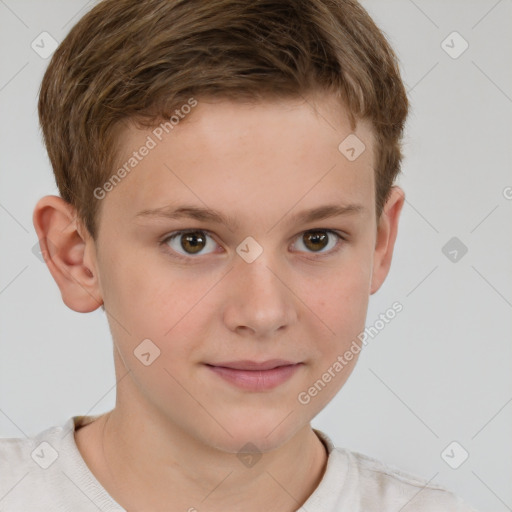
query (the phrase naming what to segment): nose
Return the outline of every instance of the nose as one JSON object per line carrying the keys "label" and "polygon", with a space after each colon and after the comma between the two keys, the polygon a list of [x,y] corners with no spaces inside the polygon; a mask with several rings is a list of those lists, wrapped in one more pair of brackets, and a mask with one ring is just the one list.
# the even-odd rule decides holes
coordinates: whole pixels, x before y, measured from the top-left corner
{"label": "nose", "polygon": [[232,331],[242,335],[248,335],[259,338],[270,338],[278,331],[282,331],[290,327],[298,319],[297,308],[298,299],[294,295],[290,288],[292,288],[287,282],[288,273],[265,256],[265,251],[259,258],[251,263],[247,263],[241,259],[235,263],[235,267],[229,274],[229,280],[227,284],[227,298],[224,311],[224,321],[227,327]]}

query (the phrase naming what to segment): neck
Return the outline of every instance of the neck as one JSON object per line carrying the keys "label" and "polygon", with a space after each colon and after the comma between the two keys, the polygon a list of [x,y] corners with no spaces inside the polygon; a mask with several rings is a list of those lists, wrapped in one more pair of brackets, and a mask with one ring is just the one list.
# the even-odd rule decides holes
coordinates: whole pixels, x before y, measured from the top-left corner
{"label": "neck", "polygon": [[148,421],[144,414],[126,414],[121,408],[116,408],[93,423],[86,445],[99,447],[95,454],[89,457],[88,465],[110,495],[128,511],[191,511],[206,509],[212,512],[229,510],[294,512],[305,502],[319,484],[324,473],[327,459],[326,449],[309,424],[305,426],[288,441],[275,450],[265,453],[253,466],[248,458],[245,465],[237,455],[218,450],[201,442],[176,426]]}

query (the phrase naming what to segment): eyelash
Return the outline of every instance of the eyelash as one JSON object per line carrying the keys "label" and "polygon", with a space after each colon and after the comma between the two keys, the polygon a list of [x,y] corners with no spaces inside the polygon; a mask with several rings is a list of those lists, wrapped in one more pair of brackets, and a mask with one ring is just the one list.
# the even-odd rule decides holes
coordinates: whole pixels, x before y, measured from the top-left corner
{"label": "eyelash", "polygon": [[[205,234],[213,239],[213,235],[210,231],[202,229],[189,229],[185,230],[175,231],[165,236],[159,243],[160,246],[165,246],[164,250],[174,258],[179,260],[188,261],[197,259],[202,255],[196,256],[185,256],[175,251],[167,245],[168,241],[183,234],[199,232]],[[301,232],[295,239],[307,233],[316,232],[316,231],[325,232],[334,235],[338,239],[335,247],[327,252],[318,253],[310,252],[317,259],[337,253],[348,239],[345,236],[339,232],[331,229],[321,228],[314,228]]]}

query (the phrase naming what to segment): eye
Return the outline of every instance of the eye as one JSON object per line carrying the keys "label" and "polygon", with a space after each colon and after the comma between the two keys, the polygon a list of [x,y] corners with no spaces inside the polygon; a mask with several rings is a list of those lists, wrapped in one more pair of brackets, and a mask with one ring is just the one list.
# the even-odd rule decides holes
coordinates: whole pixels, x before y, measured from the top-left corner
{"label": "eye", "polygon": [[[336,252],[340,247],[341,241],[345,240],[343,236],[332,230],[322,229],[313,229],[305,232],[297,239],[300,246],[301,244],[306,248],[306,252],[310,252],[322,254],[332,252]],[[329,248],[323,252],[324,247],[328,247]],[[337,247],[334,251],[331,250]]]}
{"label": "eye", "polygon": [[[184,257],[194,255],[199,253],[206,247],[215,248],[215,242],[213,242],[209,233],[203,230],[190,230],[188,231],[182,231],[176,232],[165,238],[161,243],[170,246],[174,252],[178,253],[178,257]],[[185,251],[184,254],[179,251],[181,250]],[[208,243],[210,239],[212,243]]]}
{"label": "eye", "polygon": [[[172,250],[173,256],[179,259],[189,259],[195,255],[207,254],[215,251],[216,244],[213,240],[210,232],[203,230],[183,230],[172,233],[161,241],[160,244],[169,246]],[[305,247],[305,251],[313,254],[317,253],[322,256],[330,252],[337,252],[345,239],[342,235],[332,230],[324,229],[315,229],[302,232],[296,240]],[[300,247],[299,251],[305,252]],[[324,250],[327,246],[329,250]],[[204,249],[212,249],[209,251]]]}

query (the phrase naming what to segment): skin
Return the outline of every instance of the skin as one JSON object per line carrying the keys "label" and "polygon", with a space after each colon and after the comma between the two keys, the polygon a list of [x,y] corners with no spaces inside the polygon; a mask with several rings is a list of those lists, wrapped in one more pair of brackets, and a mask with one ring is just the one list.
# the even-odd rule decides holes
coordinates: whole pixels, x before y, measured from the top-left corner
{"label": "skin", "polygon": [[[390,265],[405,193],[395,186],[377,223],[375,212],[372,127],[360,121],[355,132],[367,149],[352,163],[337,148],[352,131],[344,107],[325,93],[322,97],[251,104],[217,100],[201,101],[103,200],[97,241],[90,237],[71,206],[57,196],[45,196],[35,206],[33,221],[50,271],[60,289],[64,303],[77,312],[90,312],[104,304],[113,338],[117,388],[116,408],[75,433],[76,444],[92,472],[116,501],[128,510],[297,511],[319,484],[326,467],[327,452],[309,424],[343,386],[357,362],[357,355],[306,405],[296,399],[326,372],[364,329],[369,298],[385,281]],[[291,378],[274,389],[258,392],[243,390],[221,379],[203,364],[242,359],[263,360],[281,358],[303,363]],[[238,220],[234,228],[209,221],[135,218],[139,210],[186,204],[215,209]],[[362,205],[363,211],[308,223],[291,221],[293,214],[330,203]],[[164,237],[184,229],[208,230],[199,254],[181,246],[179,237],[159,245]],[[146,141],[152,129],[140,130],[129,123],[121,139],[126,158]],[[250,235],[264,250],[256,260],[249,264],[235,252],[238,245]],[[150,339],[160,350],[160,356],[146,367],[133,353],[143,339]],[[242,464],[236,453],[249,441],[264,455],[251,467]],[[309,242],[303,232],[322,229],[329,242]],[[339,240],[326,229],[344,233],[347,241]]]}

